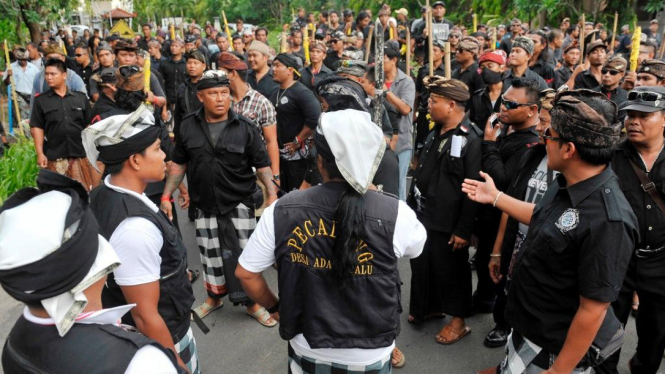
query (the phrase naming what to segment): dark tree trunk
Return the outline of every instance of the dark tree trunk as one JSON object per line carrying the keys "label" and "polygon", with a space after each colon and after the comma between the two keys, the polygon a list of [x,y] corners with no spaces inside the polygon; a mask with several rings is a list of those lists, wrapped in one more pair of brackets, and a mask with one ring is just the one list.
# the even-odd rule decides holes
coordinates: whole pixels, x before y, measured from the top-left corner
{"label": "dark tree trunk", "polygon": [[41,5],[38,3],[30,1],[23,2],[19,2],[21,17],[26,25],[30,33],[30,38],[32,42],[37,43],[41,42],[41,27],[38,21],[31,20],[29,16],[28,11],[33,11],[37,14],[41,14]]}

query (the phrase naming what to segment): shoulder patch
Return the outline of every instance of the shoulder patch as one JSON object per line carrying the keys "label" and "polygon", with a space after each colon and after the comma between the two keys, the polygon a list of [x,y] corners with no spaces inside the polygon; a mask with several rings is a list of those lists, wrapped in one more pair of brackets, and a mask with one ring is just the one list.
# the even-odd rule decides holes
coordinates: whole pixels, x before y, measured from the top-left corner
{"label": "shoulder patch", "polygon": [[622,217],[621,211],[618,200],[617,191],[620,192],[620,190],[616,190],[609,188],[605,185],[606,186],[602,186],[600,191],[602,195],[604,201],[608,219],[610,221],[615,221],[617,222],[624,221],[624,217]]}
{"label": "shoulder patch", "polygon": [[482,137],[484,133],[475,123],[471,122],[470,128],[480,137]]}

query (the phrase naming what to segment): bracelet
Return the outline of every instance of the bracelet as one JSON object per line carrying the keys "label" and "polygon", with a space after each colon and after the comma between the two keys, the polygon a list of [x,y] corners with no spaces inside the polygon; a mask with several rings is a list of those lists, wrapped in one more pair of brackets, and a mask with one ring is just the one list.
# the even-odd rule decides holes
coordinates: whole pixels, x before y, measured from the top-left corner
{"label": "bracelet", "polygon": [[296,136],[293,143],[294,143],[294,146],[297,147],[300,145],[300,141],[298,137],[299,136]]}
{"label": "bracelet", "polygon": [[269,314],[273,314],[278,312],[279,310],[280,304],[280,300],[278,299],[277,303],[275,303],[272,307],[265,309],[267,310]]}
{"label": "bracelet", "polygon": [[492,205],[494,206],[492,207],[496,207],[498,201],[500,197],[503,193],[501,190],[497,195]]}
{"label": "bracelet", "polygon": [[159,200],[162,201],[167,201],[171,202],[172,200],[172,198],[170,197],[163,197]]}
{"label": "bracelet", "polygon": [[492,253],[491,255],[490,253],[490,257],[501,257],[501,256],[500,252],[499,254],[496,254]]}

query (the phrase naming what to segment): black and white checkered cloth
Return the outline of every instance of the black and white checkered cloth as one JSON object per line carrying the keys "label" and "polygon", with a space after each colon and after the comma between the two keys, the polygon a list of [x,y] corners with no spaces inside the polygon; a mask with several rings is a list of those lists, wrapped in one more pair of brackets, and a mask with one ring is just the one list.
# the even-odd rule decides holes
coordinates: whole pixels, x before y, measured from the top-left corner
{"label": "black and white checkered cloth", "polygon": [[178,342],[174,344],[175,348],[183,362],[185,363],[188,369],[191,374],[200,374],[200,370],[198,358],[198,354],[196,341],[194,337],[192,330],[190,326],[185,336]]}
{"label": "black and white checkered cloth", "polygon": [[[506,357],[500,365],[499,370],[499,374],[540,374],[551,367],[556,359],[557,355],[550,353],[522,336],[518,332],[513,331],[508,340],[506,347]],[[571,372],[574,374],[591,374],[591,368],[585,367],[581,368],[576,368]]]}
{"label": "black and white checkered cloth", "polygon": [[288,374],[359,374],[363,373],[378,374],[388,374],[392,373],[391,358],[390,354],[378,361],[369,365],[346,365],[323,361],[318,360],[311,358],[297,355],[289,343],[288,348]]}

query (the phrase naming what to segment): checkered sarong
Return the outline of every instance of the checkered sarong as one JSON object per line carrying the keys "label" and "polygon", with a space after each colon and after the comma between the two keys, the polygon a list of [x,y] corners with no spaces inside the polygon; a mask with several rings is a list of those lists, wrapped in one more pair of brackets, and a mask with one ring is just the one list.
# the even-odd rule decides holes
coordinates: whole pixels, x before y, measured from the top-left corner
{"label": "checkered sarong", "polygon": [[196,341],[193,335],[193,332],[190,326],[185,336],[180,341],[175,344],[175,348],[179,355],[182,360],[186,365],[191,374],[200,374],[200,369],[198,359],[198,354]]}
{"label": "checkered sarong", "polygon": [[[540,374],[548,369],[553,365],[557,355],[549,352],[540,347],[514,331],[513,331],[508,340],[506,347],[506,357],[500,365],[499,370],[499,374]],[[585,366],[576,368],[571,372],[574,374],[587,374],[591,373],[591,368]]]}
{"label": "checkered sarong", "polygon": [[235,297],[239,299],[246,296],[236,280],[234,274],[236,262],[256,227],[256,220],[254,210],[241,203],[235,209],[223,216],[206,213],[197,209],[196,229],[198,246],[200,250],[200,256],[203,267],[203,280],[205,288],[209,296],[215,298],[220,298],[228,294],[233,302]]}
{"label": "checkered sarong", "polygon": [[322,361],[307,357],[297,355],[289,343],[288,348],[288,373],[291,374],[355,374],[367,373],[376,374],[388,374],[392,373],[391,358],[390,354],[378,361],[369,365],[345,365]]}

